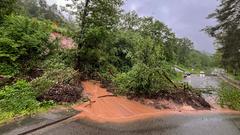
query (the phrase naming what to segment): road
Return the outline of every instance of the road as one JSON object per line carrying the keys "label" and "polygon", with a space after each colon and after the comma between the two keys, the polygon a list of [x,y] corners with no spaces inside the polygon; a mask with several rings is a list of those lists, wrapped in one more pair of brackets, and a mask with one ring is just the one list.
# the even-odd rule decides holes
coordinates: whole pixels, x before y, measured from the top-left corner
{"label": "road", "polygon": [[[222,111],[223,110],[218,111],[214,110],[212,111],[207,111],[185,112],[172,112],[170,111],[165,115],[154,116],[154,117],[143,120],[138,120],[133,122],[123,123],[119,123],[101,122],[97,123],[83,118],[81,119],[74,118],[38,131],[31,134],[34,135],[150,135],[212,135],[240,135],[240,113],[228,110]],[[216,87],[220,84],[216,78],[209,77],[203,78],[196,76],[191,77],[186,79],[195,87],[204,87],[209,86]]]}
{"label": "road", "polygon": [[240,118],[239,114],[229,114],[207,113],[202,114],[187,114],[171,115],[164,117],[158,117],[150,119],[128,123],[122,124],[100,123],[95,123],[85,120],[78,120],[68,121],[40,131],[33,133],[35,135],[150,135],[209,135],[240,135]]}

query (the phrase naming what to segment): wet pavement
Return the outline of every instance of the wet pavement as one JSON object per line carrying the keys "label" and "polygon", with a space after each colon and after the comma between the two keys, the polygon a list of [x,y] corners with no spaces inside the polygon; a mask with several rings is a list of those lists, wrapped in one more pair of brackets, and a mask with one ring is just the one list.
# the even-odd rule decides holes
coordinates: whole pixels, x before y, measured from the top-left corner
{"label": "wet pavement", "polygon": [[32,130],[37,130],[38,128],[42,128],[49,125],[53,124],[59,121],[67,119],[79,113],[80,112],[75,110],[69,109],[65,109],[65,108],[63,109],[57,109],[47,112],[49,113],[44,113],[33,116],[28,117],[20,119],[8,124],[0,126],[0,134],[3,135],[12,135],[23,134]]}
{"label": "wet pavement", "polygon": [[[70,121],[66,121],[50,127],[44,129],[37,132],[31,133],[34,135],[97,135],[158,135],[240,135],[240,113],[229,110],[213,110],[209,111],[200,111],[184,112],[168,111],[158,115],[153,116],[150,118],[141,119],[130,122],[119,123],[113,122],[106,122],[102,121],[94,122],[87,118],[89,117],[81,118],[76,118]],[[220,81],[215,77],[202,77],[194,75],[186,79],[193,87],[201,89],[210,87],[214,88],[218,88]],[[217,94],[210,94],[214,97]]]}
{"label": "wet pavement", "polygon": [[220,114],[216,113],[192,114],[188,114],[181,113],[162,117],[156,117],[149,119],[136,121],[134,122],[122,124],[106,123],[97,123],[91,122],[87,120],[81,119],[83,120],[76,120],[69,122],[62,123],[31,134],[34,135],[240,135],[240,114]]}
{"label": "wet pavement", "polygon": [[207,102],[211,105],[213,109],[221,110],[222,109],[220,105],[218,103],[218,91],[220,87],[221,83],[221,79],[220,79],[216,76],[207,76],[203,77],[199,75],[196,74],[189,76],[182,81],[189,83],[188,84],[194,88],[202,91],[202,95]]}
{"label": "wet pavement", "polygon": [[221,80],[214,76],[208,76],[202,77],[199,75],[195,75],[197,74],[189,76],[183,80],[185,81],[183,82],[186,82],[194,88],[202,89],[211,88],[215,89],[219,88],[219,86],[221,82]]}
{"label": "wet pavement", "polygon": [[[144,117],[144,119],[135,119],[132,121],[110,122],[108,121],[98,121],[89,119],[89,115],[85,115],[85,117],[78,117],[78,115],[74,117],[61,122],[36,131],[29,134],[32,135],[240,135],[240,112],[236,112],[229,110],[211,110],[209,111],[184,111],[180,112],[176,111],[160,111],[160,113],[156,115],[152,115],[151,117]],[[87,86],[90,88],[88,92],[92,98],[93,107],[85,106],[80,105],[74,108],[77,109],[82,110],[86,112],[91,112],[92,116],[103,117],[108,117],[107,112],[113,112],[117,114],[109,116],[109,118],[117,118],[120,120],[124,118],[128,119],[134,115],[137,115],[141,117],[141,112],[150,109],[144,108],[144,110],[132,110],[135,103],[130,103],[125,99],[119,99],[115,101],[115,97],[113,97],[108,93],[96,91],[92,90],[95,88]],[[202,78],[198,76],[192,76],[186,79],[194,88],[219,87],[220,82],[217,78],[213,77],[206,77]],[[103,105],[107,102],[108,104],[108,97],[113,101],[119,105],[123,102],[127,102],[129,104],[126,106],[122,106],[119,110],[111,106],[113,105]],[[95,106],[93,104],[100,101],[101,105]],[[100,112],[103,113],[99,116],[97,116]],[[107,93],[107,97],[101,97],[106,95]],[[98,110],[102,108],[105,110]],[[81,115],[82,113],[78,114]]]}

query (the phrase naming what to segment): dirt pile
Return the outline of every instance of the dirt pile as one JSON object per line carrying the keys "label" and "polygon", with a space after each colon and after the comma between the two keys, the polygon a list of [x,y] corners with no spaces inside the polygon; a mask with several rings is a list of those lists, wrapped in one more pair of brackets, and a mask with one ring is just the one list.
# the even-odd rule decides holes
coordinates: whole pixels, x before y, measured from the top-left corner
{"label": "dirt pile", "polygon": [[81,94],[83,89],[80,87],[73,86],[69,85],[61,84],[57,84],[46,92],[41,95],[37,98],[37,100],[42,101],[47,101],[52,100],[56,102],[60,103],[64,102],[73,103],[80,99],[81,98]]}
{"label": "dirt pile", "polygon": [[159,110],[156,109],[152,107],[146,106],[140,103],[135,101],[129,100],[125,97],[119,96],[115,96],[104,88],[102,88],[99,82],[91,81],[85,81],[81,84],[83,84],[84,90],[84,94],[88,96],[90,101],[83,104],[78,105],[74,106],[74,109],[81,111],[83,111],[76,117],[79,118],[86,118],[99,121],[103,120],[104,121],[113,121],[120,122],[124,120],[122,119],[134,119],[138,117],[143,118],[154,115],[159,113]]}
{"label": "dirt pile", "polygon": [[145,98],[131,97],[131,98],[144,104],[153,106],[158,109],[168,109],[181,110],[184,106],[188,106],[191,107],[196,110],[209,110],[211,109],[211,105],[199,94],[193,91],[189,90],[176,90],[174,91],[164,91],[159,93],[155,96],[151,98]]}

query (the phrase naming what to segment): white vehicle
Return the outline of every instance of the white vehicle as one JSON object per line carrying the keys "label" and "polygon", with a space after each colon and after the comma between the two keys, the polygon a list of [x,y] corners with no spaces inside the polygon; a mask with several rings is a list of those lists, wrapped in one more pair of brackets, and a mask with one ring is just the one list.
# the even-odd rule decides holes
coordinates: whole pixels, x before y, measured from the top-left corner
{"label": "white vehicle", "polygon": [[205,72],[201,71],[200,73],[200,77],[205,77]]}

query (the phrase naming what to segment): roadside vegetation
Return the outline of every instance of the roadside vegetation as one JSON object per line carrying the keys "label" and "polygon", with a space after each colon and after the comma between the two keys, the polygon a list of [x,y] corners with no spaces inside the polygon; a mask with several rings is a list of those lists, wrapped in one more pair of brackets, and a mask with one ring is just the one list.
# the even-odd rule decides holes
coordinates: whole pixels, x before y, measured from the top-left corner
{"label": "roadside vegetation", "polygon": [[106,79],[117,87],[117,93],[129,93],[139,95],[153,95],[161,91],[169,90],[175,87],[170,80],[178,77],[176,72],[174,70],[174,65],[183,65],[189,68],[199,69],[211,67],[211,56],[207,54],[199,52],[193,48],[193,44],[188,38],[179,38],[162,22],[152,17],[139,17],[135,11],[124,13],[120,10],[123,4],[123,0],[114,0],[110,2],[91,0],[86,0],[85,2],[75,1],[69,7],[75,9],[79,9],[75,13],[80,30],[78,37],[78,45],[77,66],[81,72],[93,77],[96,72],[100,74],[100,78]]}
{"label": "roadside vegetation", "polygon": [[215,61],[215,65],[225,69],[227,73],[231,74],[232,75],[234,79],[239,80],[240,78],[240,42],[239,38],[240,34],[239,10],[240,4],[239,0],[221,0],[220,4],[214,13],[210,14],[208,18],[212,18],[216,19],[218,23],[214,26],[210,26],[205,29],[206,31],[210,36],[215,38],[215,42],[217,49],[217,51],[214,56]]}
{"label": "roadside vegetation", "polygon": [[[215,65],[221,68],[225,69],[225,70],[227,74],[231,79],[240,80],[240,39],[239,41],[240,31],[239,12],[240,3],[239,0],[221,0],[219,5],[215,12],[209,15],[209,18],[213,18],[217,20],[218,24],[214,26],[210,26],[205,29],[206,31],[210,36],[215,38],[215,43],[217,48],[217,52],[213,55]],[[220,103],[223,106],[227,106],[232,109],[238,110],[239,112],[240,108],[240,90],[237,89],[231,86],[224,83],[222,86],[222,88],[219,93]]]}
{"label": "roadside vegetation", "polygon": [[[162,92],[170,95],[175,92],[180,93],[178,98],[170,97],[176,99],[184,99],[180,97],[186,92],[191,98],[191,102],[195,104],[202,100],[201,96],[189,90],[182,89],[181,85],[171,80],[180,80],[180,75],[174,69],[174,65],[179,65],[189,69],[207,69],[213,65],[209,54],[203,53],[194,49],[193,44],[188,38],[179,38],[162,22],[152,17],[139,17],[134,10],[128,13],[123,12],[121,8],[125,1],[120,0],[87,0],[83,2],[80,0],[73,0],[72,4],[68,4],[65,10],[76,20],[66,20],[58,9],[56,5],[49,6],[45,0],[5,0],[0,2],[0,23],[0,123],[15,117],[36,113],[40,110],[49,108],[57,103],[68,102],[75,102],[81,98],[81,87],[78,83],[84,79],[95,79],[107,83],[108,86],[114,86],[113,92],[117,94],[131,95],[145,97],[152,97],[161,96]],[[51,39],[51,34],[55,32],[63,36],[72,37],[75,41],[76,48],[61,48],[61,37]]]}
{"label": "roadside vegetation", "polygon": [[232,109],[240,111],[240,90],[234,87],[229,85],[230,84],[223,83],[221,87],[221,90],[219,92],[219,101],[221,106],[224,107],[230,107],[228,108]]}
{"label": "roadside vegetation", "polygon": [[[40,111],[44,111],[56,105],[56,101],[61,102],[65,99],[53,97],[48,100],[42,100],[41,97],[51,88],[57,87],[67,81],[71,80],[75,76],[77,71],[73,70],[74,64],[74,50],[68,49],[63,50],[60,46],[60,38],[55,38],[51,39],[51,32],[57,32],[63,35],[71,35],[63,24],[65,20],[61,18],[58,12],[49,6],[39,1],[25,0],[18,1],[14,0],[0,1],[0,9],[1,13],[0,30],[0,123],[2,123],[17,117],[34,114]],[[72,90],[72,91],[76,91],[76,89],[71,89],[71,86],[63,86],[63,88]],[[43,16],[47,13],[50,15],[48,16]],[[65,96],[72,93],[68,92]],[[58,26],[54,23],[59,23],[59,26]],[[59,94],[66,92],[62,91]],[[39,5],[40,3],[44,5]]]}

